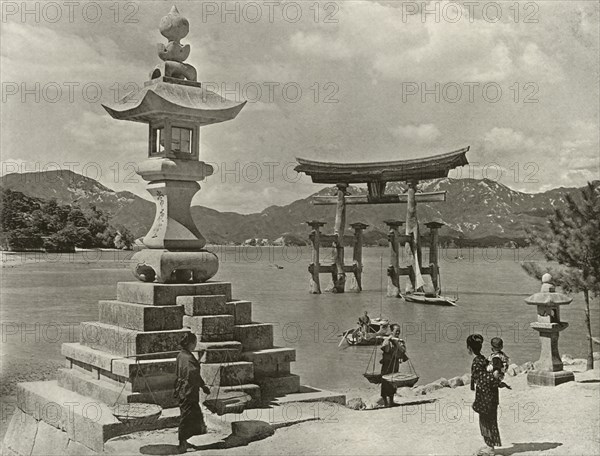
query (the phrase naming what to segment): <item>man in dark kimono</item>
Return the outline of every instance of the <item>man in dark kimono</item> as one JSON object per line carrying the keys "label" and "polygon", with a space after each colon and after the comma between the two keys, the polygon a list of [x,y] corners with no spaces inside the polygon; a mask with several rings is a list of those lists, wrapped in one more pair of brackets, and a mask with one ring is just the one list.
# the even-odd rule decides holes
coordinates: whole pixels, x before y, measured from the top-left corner
{"label": "man in dark kimono", "polygon": [[180,421],[178,434],[179,440],[179,444],[178,448],[180,452],[186,452],[188,447],[188,439],[195,435],[201,435],[207,433],[207,429],[200,406],[199,390],[201,387],[205,394],[210,394],[210,389],[205,383],[200,374],[200,363],[192,353],[196,346],[197,340],[196,336],[189,332],[180,343],[181,350],[177,357],[177,365],[176,369],[177,379],[175,384],[174,395],[179,400],[180,414]]}
{"label": "man in dark kimono", "polygon": [[[383,339],[381,349],[383,352],[381,362],[382,366],[381,371],[382,376],[389,374],[399,372],[399,363],[407,360],[405,342],[400,338],[400,326],[394,323],[391,327],[391,335]],[[382,379],[381,386],[381,396],[386,407],[394,406],[394,396],[396,392],[396,387],[392,384],[384,379]]]}

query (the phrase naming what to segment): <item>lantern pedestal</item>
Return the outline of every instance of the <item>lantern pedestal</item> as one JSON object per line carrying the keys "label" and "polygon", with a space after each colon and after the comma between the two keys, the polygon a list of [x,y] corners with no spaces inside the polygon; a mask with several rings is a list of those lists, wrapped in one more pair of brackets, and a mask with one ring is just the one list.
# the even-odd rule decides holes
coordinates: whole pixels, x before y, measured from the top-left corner
{"label": "lantern pedestal", "polygon": [[527,380],[529,385],[538,386],[556,386],[567,382],[574,381],[574,373],[566,371],[553,372],[543,371],[540,372],[534,371],[528,373]]}

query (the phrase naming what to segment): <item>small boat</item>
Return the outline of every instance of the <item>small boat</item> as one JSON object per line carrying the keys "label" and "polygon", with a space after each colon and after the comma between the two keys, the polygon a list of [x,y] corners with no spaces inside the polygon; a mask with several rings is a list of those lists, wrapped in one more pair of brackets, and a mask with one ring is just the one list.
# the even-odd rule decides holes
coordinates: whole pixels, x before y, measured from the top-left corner
{"label": "small boat", "polygon": [[420,292],[415,292],[413,293],[400,295],[406,302],[410,302],[424,304],[446,306],[456,306],[456,302],[458,301],[458,298],[452,298],[435,294],[431,294]]}
{"label": "small boat", "polygon": [[370,322],[366,335],[362,329],[363,328],[352,328],[345,331],[342,335],[343,341],[344,339],[351,345],[375,345],[381,343],[382,338],[390,334],[390,325],[389,320],[381,318],[372,318]]}

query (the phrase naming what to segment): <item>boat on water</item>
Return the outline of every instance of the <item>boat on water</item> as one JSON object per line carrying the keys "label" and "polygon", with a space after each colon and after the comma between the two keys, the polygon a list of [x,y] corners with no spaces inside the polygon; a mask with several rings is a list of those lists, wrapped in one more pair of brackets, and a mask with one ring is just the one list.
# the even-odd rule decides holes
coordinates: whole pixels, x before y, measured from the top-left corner
{"label": "boat on water", "polygon": [[368,331],[365,333],[361,327],[348,329],[342,335],[342,340],[344,340],[351,345],[376,345],[381,343],[383,338],[391,333],[389,320],[382,318],[372,318],[368,326]]}
{"label": "boat on water", "polygon": [[413,292],[415,293],[403,294],[401,296],[406,302],[410,302],[414,303],[434,305],[447,306],[456,306],[456,302],[459,301],[457,297],[453,298],[445,296],[420,292]]}

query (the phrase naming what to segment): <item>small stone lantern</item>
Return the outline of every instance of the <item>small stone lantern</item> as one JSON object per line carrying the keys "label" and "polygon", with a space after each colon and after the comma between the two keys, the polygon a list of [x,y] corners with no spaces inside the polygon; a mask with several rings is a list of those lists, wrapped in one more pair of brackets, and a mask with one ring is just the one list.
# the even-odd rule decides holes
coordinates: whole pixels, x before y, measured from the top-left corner
{"label": "small stone lantern", "polygon": [[543,274],[541,292],[535,294],[524,300],[528,305],[537,305],[537,321],[530,324],[531,328],[539,332],[541,347],[540,359],[534,363],[535,371],[528,372],[528,384],[540,386],[554,386],[574,380],[574,374],[564,370],[558,348],[559,333],[568,327],[568,323],[560,320],[560,306],[570,304],[573,300],[566,295],[556,292],[550,274]]}

